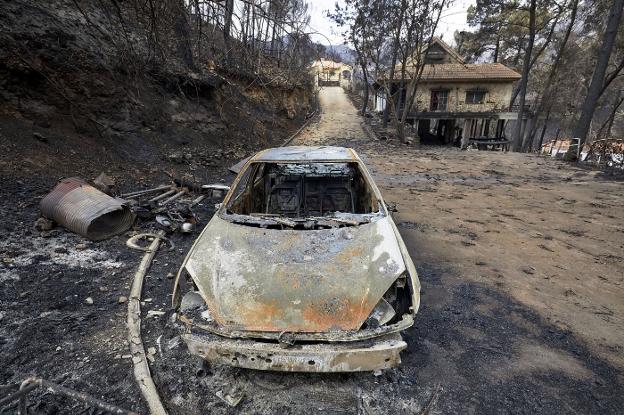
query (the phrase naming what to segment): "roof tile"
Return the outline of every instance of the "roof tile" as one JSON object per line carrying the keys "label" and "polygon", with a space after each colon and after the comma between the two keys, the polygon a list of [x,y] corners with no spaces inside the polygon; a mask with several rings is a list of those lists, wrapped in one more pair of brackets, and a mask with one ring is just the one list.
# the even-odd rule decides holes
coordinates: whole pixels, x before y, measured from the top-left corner
{"label": "roof tile", "polygon": [[[505,80],[514,81],[520,79],[521,75],[517,72],[499,63],[469,64],[451,63],[443,64],[428,64],[424,67],[421,79],[423,81],[450,81],[473,80]],[[400,72],[395,74],[395,79],[400,78]],[[408,73],[415,72],[408,69]]]}

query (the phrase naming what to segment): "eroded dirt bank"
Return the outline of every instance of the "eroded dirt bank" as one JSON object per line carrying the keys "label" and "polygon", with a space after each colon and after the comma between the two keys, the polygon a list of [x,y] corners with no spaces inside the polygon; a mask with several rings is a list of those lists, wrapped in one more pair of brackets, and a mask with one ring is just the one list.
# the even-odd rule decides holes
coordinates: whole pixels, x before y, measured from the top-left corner
{"label": "eroded dirt bank", "polygon": [[[145,41],[146,29],[140,23],[132,4],[105,3],[87,0],[83,4],[70,0],[51,0],[45,3],[30,0],[0,1],[0,155],[0,177],[3,182],[35,177],[52,183],[60,176],[78,175],[91,180],[104,170],[116,177],[120,183],[128,178],[131,186],[145,180],[162,180],[168,177],[165,173],[193,175],[199,181],[220,175],[224,168],[258,148],[280,143],[296,129],[311,110],[314,99],[310,85],[302,81],[267,80],[267,74],[260,70],[254,75],[226,65],[218,65],[208,57],[199,58],[190,66],[183,64],[177,54],[165,51],[173,45],[163,45],[158,59]],[[159,34],[175,44],[167,31]]]}
{"label": "eroded dirt bank", "polygon": [[[390,142],[373,141],[362,129],[356,111],[340,88],[325,88],[319,95],[323,112],[318,122],[311,124],[294,144],[334,144],[355,147],[369,164],[387,200],[397,203],[399,211],[395,217],[418,269],[423,288],[422,305],[414,327],[405,334],[409,345],[400,367],[375,376],[371,373],[322,375],[268,373],[224,367],[208,367],[189,355],[177,337],[179,328],[171,323],[170,301],[171,279],[201,227],[192,236],[174,236],[175,250],[159,252],[144,286],[144,344],[157,350],[151,369],[170,414],[241,413],[345,413],[349,414],[420,413],[438,387],[442,388],[430,413],[621,413],[624,381],[622,303],[624,228],[624,184],[561,162],[526,155],[459,151],[433,147],[417,149]],[[126,304],[118,304],[118,297],[126,295],[141,254],[126,249],[124,235],[99,243],[90,243],[61,229],[40,233],[31,227],[38,214],[38,198],[51,178],[32,180],[24,177],[2,186],[3,240],[1,244],[0,384],[14,383],[36,374],[143,413],[146,409],[132,378],[132,365],[125,339]],[[52,396],[37,396],[32,401],[35,413],[77,413],[78,407]],[[214,394],[235,388],[245,395],[238,407],[230,408]],[[214,211],[208,202],[197,211],[203,226]],[[163,316],[147,317],[150,310],[167,311]],[[145,184],[158,184],[148,177]],[[92,306],[84,301],[92,296]]]}

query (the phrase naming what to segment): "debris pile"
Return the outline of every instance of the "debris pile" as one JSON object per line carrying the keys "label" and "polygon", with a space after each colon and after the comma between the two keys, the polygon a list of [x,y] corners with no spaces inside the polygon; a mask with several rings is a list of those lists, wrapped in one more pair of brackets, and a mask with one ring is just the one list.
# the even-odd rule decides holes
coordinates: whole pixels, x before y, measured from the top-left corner
{"label": "debris pile", "polygon": [[550,141],[542,145],[540,152],[543,155],[549,155],[554,158],[557,158],[567,160],[574,160],[578,152],[579,140],[578,138],[558,138]]}
{"label": "debris pile", "polygon": [[222,197],[229,190],[228,186],[218,184],[198,185],[189,183],[176,179],[170,184],[165,184],[152,188],[122,194],[118,197],[110,196],[116,185],[112,178],[103,173],[94,181],[95,187],[76,177],[61,180],[48,195],[41,200],[40,207],[43,217],[39,218],[35,225],[40,230],[50,230],[56,222],[69,230],[94,241],[106,239],[124,232],[133,226],[137,217],[144,220],[155,220],[160,229],[170,232],[192,233],[198,220],[194,208],[207,198]]}
{"label": "debris pile", "polygon": [[599,140],[596,140],[589,144],[585,144],[580,153],[580,160],[597,165],[605,165],[609,167],[624,169],[624,139],[603,139]]}
{"label": "debris pile", "polygon": [[179,231],[183,233],[189,233],[193,231],[198,219],[193,209],[206,198],[221,197],[229,190],[228,186],[216,184],[208,185],[195,185],[176,179],[172,185],[163,185],[153,188],[122,194],[121,196],[128,199],[133,211],[142,219],[155,219],[159,227],[168,232]]}

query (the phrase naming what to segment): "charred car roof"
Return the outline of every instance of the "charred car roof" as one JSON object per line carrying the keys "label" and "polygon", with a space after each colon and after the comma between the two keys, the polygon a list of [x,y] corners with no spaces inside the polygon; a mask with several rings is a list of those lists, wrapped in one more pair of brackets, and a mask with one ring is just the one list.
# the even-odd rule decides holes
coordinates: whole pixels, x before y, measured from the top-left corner
{"label": "charred car roof", "polygon": [[252,159],[254,161],[287,161],[291,162],[326,161],[338,161],[351,162],[360,160],[352,149],[343,147],[323,146],[290,146],[286,147],[270,148],[256,154]]}

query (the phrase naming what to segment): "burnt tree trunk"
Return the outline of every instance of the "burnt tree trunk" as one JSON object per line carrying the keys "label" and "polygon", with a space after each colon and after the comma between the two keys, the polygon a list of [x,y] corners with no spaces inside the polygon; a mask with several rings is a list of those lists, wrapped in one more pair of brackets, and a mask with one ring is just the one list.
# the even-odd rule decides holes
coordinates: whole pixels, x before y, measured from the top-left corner
{"label": "burnt tree trunk", "polygon": [[225,0],[225,17],[223,34],[225,49],[225,59],[228,63],[230,56],[230,36],[234,3],[234,0]]}
{"label": "burnt tree trunk", "polygon": [[365,115],[366,113],[367,108],[369,99],[370,89],[368,83],[368,79],[366,74],[365,73],[363,74],[365,86],[364,87],[365,89],[365,93],[363,102],[361,110],[362,115]]}
{"label": "burnt tree trunk", "polygon": [[401,8],[400,15],[398,21],[398,26],[396,29],[396,35],[394,41],[392,52],[392,61],[389,73],[389,77],[388,81],[390,86],[386,90],[386,100],[383,117],[383,121],[382,125],[384,129],[387,128],[388,123],[389,119],[389,103],[392,98],[393,100],[391,89],[394,80],[395,68],[397,60],[400,43],[400,38],[403,21],[403,17],[405,13],[406,8],[403,2]]}
{"label": "burnt tree trunk", "polygon": [[537,108],[535,108],[533,114],[530,114],[530,117],[528,121],[528,125],[524,132],[521,148],[521,152],[527,152],[531,148],[535,135],[535,133],[538,127],[539,119],[539,113]]}
{"label": "burnt tree trunk", "polygon": [[362,52],[358,46],[358,42],[354,40],[354,47],[356,51],[358,57],[358,61],[361,67],[364,83],[365,93],[364,100],[361,111],[362,115],[365,115],[368,104],[369,96],[368,70],[366,65],[366,61],[363,57]]}
{"label": "burnt tree trunk", "polygon": [[614,0],[610,11],[608,20],[601,47],[598,55],[598,59],[587,94],[582,106],[581,115],[575,127],[573,135],[574,138],[579,138],[579,149],[581,148],[587,137],[597,102],[601,94],[605,80],[605,76],[608,64],[617,35],[620,22],[622,18],[622,13],[624,6],[624,0]]}
{"label": "burnt tree trunk", "polygon": [[[537,120],[544,108],[545,98],[549,93],[550,88],[556,76],[564,52],[577,16],[578,6],[578,0],[573,0],[570,18],[563,38],[559,46],[555,60],[551,68],[545,84],[542,89],[542,93],[536,106],[535,112],[532,120],[531,127],[525,137],[523,142],[522,151],[527,151],[531,149],[537,128]],[[548,113],[550,115],[550,109]]]}
{"label": "burnt tree trunk", "polygon": [[[624,96],[620,93],[615,97],[612,108],[609,115],[605,121],[596,134],[596,138],[600,139],[601,138],[607,139],[610,137],[612,128],[617,112],[619,108],[624,102]],[[603,130],[605,132],[603,135]]]}
{"label": "burnt tree trunk", "polygon": [[614,106],[613,110],[610,116],[608,126],[606,131],[605,136],[606,139],[610,138],[612,129],[617,111],[624,101],[624,97],[621,97]]}
{"label": "burnt tree trunk", "polygon": [[543,140],[547,129],[548,122],[550,117],[550,112],[551,114],[550,107],[548,111],[547,110],[546,118],[543,125],[537,149],[538,153],[540,151],[543,144]]}
{"label": "burnt tree trunk", "polygon": [[186,9],[182,0],[178,4],[178,8],[174,25],[174,32],[176,36],[176,47],[178,55],[187,68],[194,70],[195,66],[193,56],[191,45],[191,31],[187,16]]}
{"label": "burnt tree trunk", "polygon": [[493,62],[496,63],[498,62],[499,58],[500,40],[500,35],[497,36],[497,37],[494,54],[493,58]]}
{"label": "burnt tree trunk", "polygon": [[201,61],[202,51],[203,26],[203,18],[199,2],[199,0],[195,0],[194,4],[195,10],[196,15],[200,17],[197,20],[197,28],[198,32],[197,39],[197,55],[198,61]]}
{"label": "burnt tree trunk", "polygon": [[523,124],[523,120],[525,112],[526,91],[527,89],[532,52],[536,33],[536,0],[531,0],[529,10],[529,38],[523,62],[523,67],[521,83],[519,88],[520,106],[518,114],[518,121],[514,132],[513,145],[513,151],[519,151],[522,143]]}

